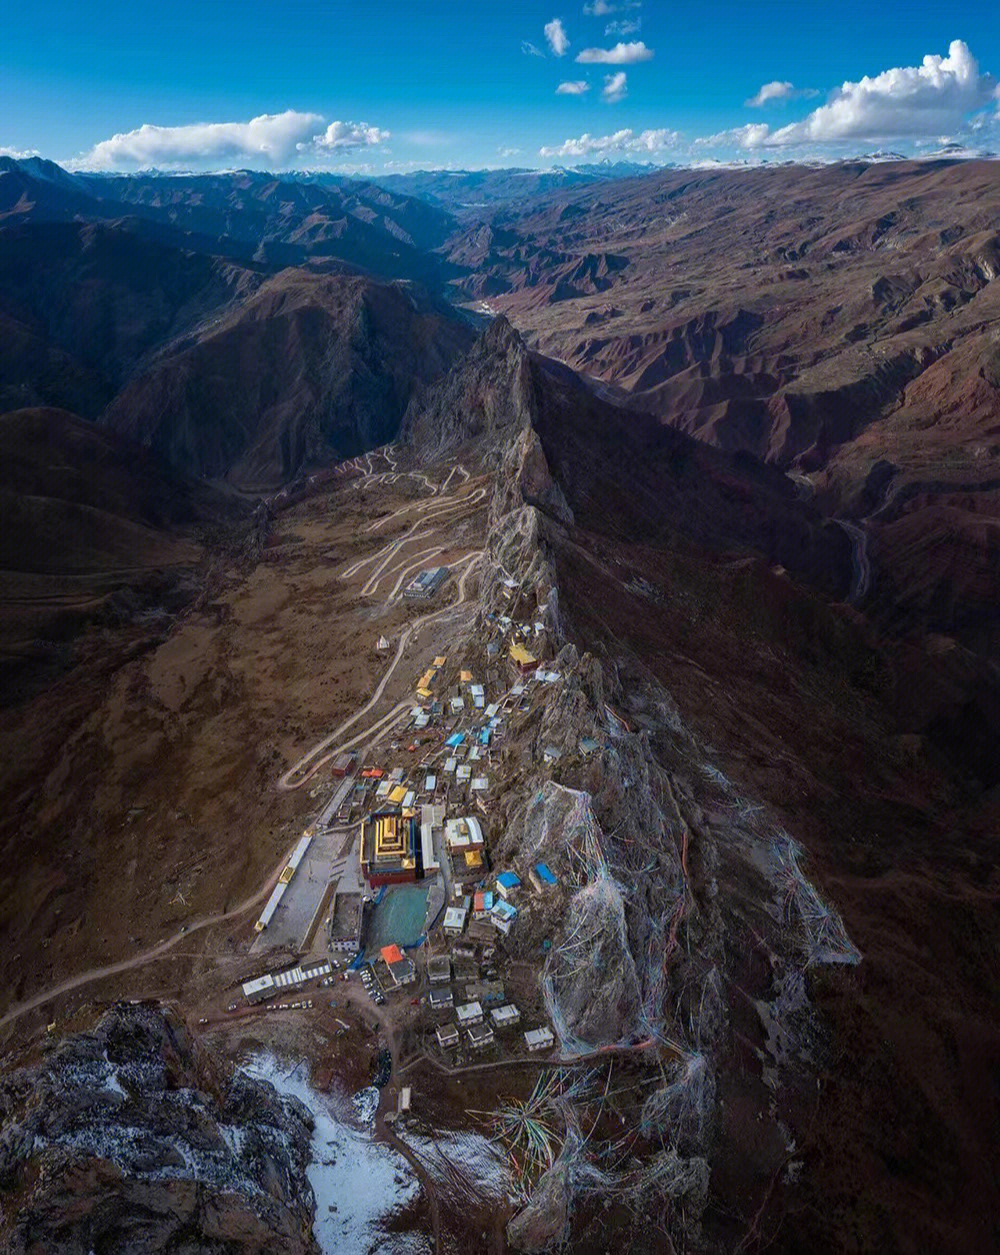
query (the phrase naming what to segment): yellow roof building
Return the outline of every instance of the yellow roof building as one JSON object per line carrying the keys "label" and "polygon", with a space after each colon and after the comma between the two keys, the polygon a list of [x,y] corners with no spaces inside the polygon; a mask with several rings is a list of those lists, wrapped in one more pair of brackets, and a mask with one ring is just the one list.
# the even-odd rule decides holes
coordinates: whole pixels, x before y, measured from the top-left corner
{"label": "yellow roof building", "polygon": [[528,667],[536,665],[538,661],[536,657],[529,652],[523,645],[517,643],[511,646],[509,653],[509,657],[514,663],[521,667]]}

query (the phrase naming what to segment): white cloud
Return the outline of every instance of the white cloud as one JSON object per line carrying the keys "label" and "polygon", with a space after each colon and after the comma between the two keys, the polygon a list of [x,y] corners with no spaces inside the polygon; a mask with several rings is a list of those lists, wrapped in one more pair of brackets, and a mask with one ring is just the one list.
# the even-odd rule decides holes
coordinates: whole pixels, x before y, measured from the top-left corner
{"label": "white cloud", "polygon": [[642,7],[642,0],[623,0],[619,3],[611,3],[607,0],[593,0],[583,5],[583,13],[588,16],[606,16],[614,13],[635,10]]}
{"label": "white cloud", "polygon": [[769,139],[771,146],[861,139],[872,140],[926,136],[961,131],[969,114],[988,105],[998,86],[992,75],[980,74],[978,65],[964,41],[956,40],[950,43],[947,57],[927,55],[920,66],[888,69],[873,77],[863,77],[858,83],[847,81],[832,93],[829,101],[812,112],[806,119],[777,130]]}
{"label": "white cloud", "polygon": [[522,150],[518,147],[499,146],[497,151],[501,158],[509,158],[518,155]]}
{"label": "white cloud", "polygon": [[630,151],[646,151],[651,153],[675,147],[681,142],[682,136],[678,131],[665,128],[645,130],[633,139],[628,146]]}
{"label": "white cloud", "polygon": [[654,153],[676,146],[681,138],[678,132],[663,128],[646,130],[637,135],[631,128],[626,128],[609,135],[595,136],[586,133],[578,138],[565,140],[561,145],[543,147],[538,151],[543,158],[578,158],[613,152],[633,152]]}
{"label": "white cloud", "polygon": [[[317,149],[336,150],[349,150],[378,145],[388,140],[391,136],[388,131],[363,123],[335,121],[330,123],[325,132],[313,141]],[[299,145],[300,149],[308,145]]]}
{"label": "white cloud", "polygon": [[623,70],[612,74],[606,75],[604,80],[605,85],[602,91],[602,97],[606,103],[617,103],[627,95],[627,75]]}
{"label": "white cloud", "polygon": [[246,122],[199,123],[169,127],[148,124],[99,142],[87,153],[67,164],[69,168],[104,170],[156,167],[165,169],[217,167],[221,165],[245,164],[259,168],[286,168],[297,160],[337,155],[382,145],[391,137],[389,131],[363,122],[333,121],[322,130],[325,120],[320,114],[289,111],[273,115],[261,115]]}
{"label": "white cloud", "polygon": [[1000,90],[993,75],[981,73],[965,42],[952,41],[947,57],[927,55],[919,66],[894,68],[856,82],[847,81],[831,93],[827,103],[813,110],[801,121],[773,130],[765,123],[748,124],[696,140],[694,144],[709,147],[735,146],[745,149],[784,148],[857,142],[879,144],[896,140],[926,141],[943,135],[958,136],[975,130],[985,110]]}
{"label": "white cloud", "polygon": [[540,50],[537,46],[530,41],[526,40],[521,40],[521,50],[522,54],[541,58],[545,56],[544,52]]}
{"label": "white cloud", "polygon": [[625,36],[636,33],[641,29],[642,21],[641,16],[634,19],[622,19],[609,22],[605,27],[604,33],[606,37],[615,36]]}
{"label": "white cloud", "polygon": [[746,107],[761,107],[771,101],[787,99],[794,95],[795,90],[793,83],[786,81],[772,81],[763,85],[755,95],[744,102]]}
{"label": "white cloud", "polygon": [[573,95],[577,96],[582,95],[590,90],[590,85],[586,80],[563,81],[556,87],[556,94]]}
{"label": "white cloud", "polygon": [[765,123],[749,123],[740,127],[732,128],[707,137],[701,137],[694,140],[694,146],[713,147],[738,147],[746,149],[758,148],[766,142],[770,134],[770,127]]}
{"label": "white cloud", "polygon": [[41,155],[37,150],[19,150],[9,147],[0,146],[0,157],[7,157],[16,160],[24,160]]}
{"label": "white cloud", "polygon": [[594,48],[583,49],[575,58],[578,63],[590,63],[624,65],[647,61],[653,58],[654,52],[646,47],[642,40],[628,43],[620,42],[610,49]]}
{"label": "white cloud", "polygon": [[601,137],[591,136],[586,133],[576,139],[568,139],[558,146],[540,148],[539,152],[542,157],[583,157],[615,150],[624,151],[627,143],[634,137],[631,129],[624,129],[611,135]]}
{"label": "white cloud", "polygon": [[104,169],[157,166],[169,168],[207,162],[266,162],[271,165],[279,166],[291,160],[302,144],[312,139],[323,120],[322,115],[289,111],[273,115],[261,115],[247,122],[201,123],[170,127],[146,124],[132,131],[117,134],[95,145],[89,152],[72,164],[77,168]]}
{"label": "white cloud", "polygon": [[565,55],[570,43],[561,20],[557,18],[544,25],[544,34],[554,55],[558,57]]}

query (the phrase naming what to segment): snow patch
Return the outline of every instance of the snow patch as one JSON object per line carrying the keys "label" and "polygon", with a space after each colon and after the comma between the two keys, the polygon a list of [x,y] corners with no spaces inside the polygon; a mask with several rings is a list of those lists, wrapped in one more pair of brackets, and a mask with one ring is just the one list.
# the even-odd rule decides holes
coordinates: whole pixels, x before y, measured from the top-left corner
{"label": "snow patch", "polygon": [[341,1255],[349,1250],[364,1255],[427,1255],[432,1246],[423,1234],[385,1232],[385,1222],[419,1198],[420,1186],[406,1160],[391,1149],[373,1141],[370,1130],[375,1112],[369,1113],[372,1099],[367,1089],[355,1096],[352,1115],[369,1128],[362,1132],[340,1118],[332,1102],[309,1085],[304,1063],[290,1067],[267,1054],[254,1054],[240,1065],[249,1076],[269,1082],[281,1096],[298,1098],[313,1117],[312,1160],[306,1173],[317,1201],[313,1233],[324,1255]]}

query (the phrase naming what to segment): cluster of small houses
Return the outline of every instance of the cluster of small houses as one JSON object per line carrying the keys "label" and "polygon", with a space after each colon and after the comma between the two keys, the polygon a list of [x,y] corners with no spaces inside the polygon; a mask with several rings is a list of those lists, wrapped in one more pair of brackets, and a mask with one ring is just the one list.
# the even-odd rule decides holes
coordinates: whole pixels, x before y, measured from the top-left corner
{"label": "cluster of small houses", "polygon": [[[455,979],[465,967],[465,1000],[457,1005],[450,987],[453,959],[448,953],[428,959],[429,993],[425,1004],[433,1014],[455,1012],[454,1021],[435,1026],[435,1037],[443,1051],[458,1048],[464,1034],[475,1051],[493,1045],[497,1034],[520,1026],[520,1009],[505,1000],[501,981],[479,981],[473,960],[478,946],[489,956],[497,935],[508,936],[517,923],[522,880],[513,870],[499,870],[491,883],[483,825],[474,811],[486,816],[491,749],[503,733],[504,720],[512,702],[526,708],[528,684],[554,685],[561,677],[557,671],[545,668],[528,646],[545,630],[541,623],[523,624],[503,615],[492,616],[499,631],[487,644],[487,656],[496,658],[505,647],[513,681],[503,702],[487,703],[485,687],[464,669],[449,697],[440,689],[448,658],[439,655],[419,678],[407,730],[392,749],[424,753],[408,766],[360,766],[353,752],[336,757],[331,772],[344,782],[320,824],[361,813],[359,853],[362,876],[373,895],[428,876],[443,875],[447,893],[442,928],[455,956]],[[331,950],[358,951],[362,944],[364,902],[345,894],[329,936]],[[415,962],[394,945],[381,948],[386,974],[380,978],[387,989],[403,989],[416,981]],[[243,985],[251,1002],[273,997],[285,986],[330,971],[327,967],[268,976]],[[424,571],[407,587],[406,596],[422,599],[433,595],[448,573],[445,567]],[[540,896],[556,890],[559,880],[547,863],[538,861],[526,873],[532,889]],[[528,1051],[546,1050],[555,1043],[551,1028],[542,1025],[522,1032]],[[304,840],[294,853],[282,881],[289,880],[308,845]],[[547,747],[542,756],[550,764],[561,755],[557,747]],[[280,883],[265,912],[273,912],[285,884]],[[596,741],[579,744],[584,755],[594,752]],[[380,636],[375,649],[384,654],[389,641]],[[458,804],[465,811],[450,819],[446,812]]]}
{"label": "cluster of small houses", "polygon": [[[500,980],[477,980],[464,984],[465,1001],[455,1006],[452,990],[440,988],[452,981],[452,957],[444,954],[428,958],[428,979],[431,987],[427,999],[427,1004],[432,1013],[450,1013],[454,1007],[455,1021],[436,1025],[435,1034],[438,1045],[444,1051],[456,1049],[460,1044],[462,1031],[473,1050],[482,1050],[494,1045],[497,1033],[516,1028],[521,1024],[521,1011],[512,1003],[505,1001],[505,988]],[[554,1035],[549,1027],[541,1026],[523,1032],[524,1043],[530,1052],[550,1049],[554,1044]],[[474,952],[473,947],[456,948],[456,960],[470,959]]]}
{"label": "cluster of small houses", "polygon": [[[518,909],[513,900],[521,886],[521,879],[514,871],[507,870],[497,873],[494,890],[478,888],[471,897],[466,894],[457,904],[447,907],[442,928],[446,936],[456,938],[464,934],[471,909],[472,921],[469,927],[469,935],[477,941],[488,942],[490,935],[489,928],[507,937],[517,919]],[[529,872],[530,885],[537,893],[546,893],[558,886],[558,879],[545,862],[537,862]],[[486,929],[476,926],[486,924]]]}
{"label": "cluster of small houses", "polygon": [[[485,689],[468,670],[459,671],[456,690],[440,691],[447,657],[437,656],[416,682],[417,702],[410,711],[411,752],[430,740],[436,748],[414,770],[396,766],[386,773],[376,767],[365,768],[361,777],[374,783],[376,808],[362,823],[361,868],[368,885],[375,889],[442,872],[448,892],[441,929],[455,956],[456,980],[464,979],[457,969],[468,965],[471,976],[477,947],[488,957],[498,934],[506,938],[517,925],[522,879],[514,870],[501,870],[491,879],[482,822],[474,810],[486,816],[491,748],[503,736],[504,722],[512,703],[526,707],[529,684],[552,685],[561,679],[559,672],[543,665],[528,646],[545,630],[541,623],[524,624],[502,615],[494,617],[498,632],[488,644],[487,655],[495,658],[505,647],[513,680],[503,701],[488,703]],[[493,1044],[497,1034],[520,1026],[521,1010],[505,1000],[502,982],[464,981],[465,1001],[457,1004],[450,988],[452,957],[447,953],[428,959],[429,992],[425,1004],[433,1015],[455,1013],[452,1021],[435,1025],[436,1041],[443,1051],[457,1049],[465,1038],[472,1048],[479,1051]],[[400,989],[416,981],[415,964],[394,946],[382,951],[387,973],[386,987]],[[557,889],[559,880],[547,862],[537,861],[525,872],[532,891],[543,896]],[[542,1025],[522,1032],[528,1051],[548,1050],[555,1042],[552,1029]],[[551,764],[561,756],[557,747],[546,747],[542,757]],[[597,742],[588,739],[579,746],[585,756],[597,750]],[[464,804],[464,814],[446,817],[455,803]],[[389,642],[379,639],[378,648],[384,652]]]}

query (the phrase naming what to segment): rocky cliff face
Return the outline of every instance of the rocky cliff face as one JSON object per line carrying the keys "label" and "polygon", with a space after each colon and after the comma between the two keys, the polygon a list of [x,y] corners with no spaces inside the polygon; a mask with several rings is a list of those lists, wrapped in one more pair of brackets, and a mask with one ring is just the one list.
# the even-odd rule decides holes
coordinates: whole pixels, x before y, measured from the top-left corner
{"label": "rocky cliff face", "polygon": [[600,510],[614,501],[613,527],[623,538],[648,539],[678,534],[718,551],[762,553],[830,594],[846,592],[850,577],[850,544],[837,529],[829,529],[816,509],[799,499],[789,478],[746,454],[719,451],[663,426],[647,414],[615,404],[565,366],[529,351],[508,320],[501,315],[438,384],[415,395],[400,427],[402,435],[422,457],[432,458],[474,444],[474,455],[492,468],[505,465],[499,489],[514,496],[499,503],[510,510],[514,500],[535,506],[563,523],[572,523],[575,509]]}
{"label": "rocky cliff face", "polygon": [[[733,1153],[735,1132],[716,1108],[716,1093],[724,1082],[734,1094],[747,1084],[731,1072],[730,987],[746,979],[736,938],[751,927],[774,972],[759,988],[762,1009],[755,1025],[740,1025],[756,1042],[776,1096],[814,1084],[807,1057],[821,1035],[804,991],[803,974],[812,964],[855,964],[859,957],[835,912],[800,871],[798,847],[775,821],[744,802],[712,764],[708,748],[688,729],[667,689],[609,656],[597,659],[567,625],[577,611],[560,590],[559,569],[565,554],[581,543],[575,503],[589,511],[591,464],[580,453],[591,427],[562,428],[569,445],[547,458],[544,446],[555,439],[555,409],[581,416],[569,381],[550,380],[501,326],[493,370],[533,381],[519,393],[528,404],[504,406],[510,387],[482,407],[501,419],[477,430],[487,459],[498,466],[480,594],[479,640],[495,634],[499,616],[541,625],[534,646],[559,677],[542,707],[512,715],[504,740],[504,787],[497,806],[497,864],[516,868],[524,881],[537,860],[544,859],[560,880],[557,891],[521,900],[517,926],[503,944],[513,957],[530,962],[546,938],[550,946],[540,978],[549,1017],[568,1056],[648,1041],[671,1042],[675,1061],[650,1092],[642,1112],[643,1151],[635,1144],[630,1177],[594,1176],[574,1147],[569,1125],[563,1156],[507,1231],[518,1250],[546,1250],[563,1239],[580,1198],[630,1189],[637,1206],[655,1209],[672,1198],[670,1227],[686,1240],[698,1240],[713,1163]],[[761,1111],[777,1164],[791,1143],[780,1098]],[[450,376],[451,406],[424,410],[420,423],[461,410],[460,370]],[[488,376],[486,342],[476,357],[476,387]],[[797,905],[791,918],[780,907],[790,892]],[[545,764],[547,747],[560,751],[556,767]],[[470,433],[451,430],[436,449]],[[574,470],[562,478],[552,471],[553,461]],[[588,756],[578,748],[585,737],[597,746]],[[773,1045],[773,1024],[779,1024],[780,1047]]]}
{"label": "rocky cliff face", "polygon": [[[970,807],[966,760],[950,784],[942,752],[921,761],[922,737],[909,735],[915,704],[960,678],[954,667],[886,646],[854,612],[830,603],[750,555],[750,536],[770,555],[769,529],[753,524],[786,509],[794,533],[806,520],[752,463],[706,457],[685,442],[615,427],[613,408],[596,404],[555,366],[528,355],[535,381],[516,438],[496,438],[484,456],[497,469],[474,640],[502,635],[501,619],[537,626],[532,647],[558,679],[532,688],[530,702],[508,717],[492,812],[496,862],[526,875],[540,856],[557,872],[558,890],[522,896],[517,925],[502,943],[510,957],[540,969],[549,1020],[569,1055],[655,1042],[664,1071],[651,1076],[630,1143],[630,1173],[594,1173],[593,1158],[575,1152],[569,1119],[561,1157],[507,1232],[517,1249],[544,1250],[601,1230],[587,1199],[627,1196],[643,1215],[663,1215],[676,1244],[724,1252],[764,1227],[788,1251],[848,1242],[875,1245],[875,1232],[933,1233],[939,1247],[956,1247],[954,1217],[962,1212],[963,1244],[975,1246],[986,1230],[955,1201],[986,1187],[977,1167],[987,1123],[968,1102],[939,1103],[939,1081],[905,1065],[915,1042],[935,1057],[951,1035],[937,1017],[956,1014],[948,983],[963,970],[961,1005],[984,1060],[997,1058],[983,981],[956,953],[991,943],[995,925],[973,901],[989,808]],[[941,1214],[933,1146],[951,1145],[965,1167],[947,1220]],[[886,1059],[874,1107],[858,1077],[878,1054]],[[953,820],[978,851],[973,864],[947,852]],[[906,955],[922,943],[935,948],[913,987]],[[885,993],[876,1008],[862,993],[868,981]],[[478,446],[471,441],[460,455],[471,466]],[[970,905],[953,916],[951,897]]]}
{"label": "rocky cliff face", "polygon": [[478,440],[485,451],[492,452],[503,443],[514,439],[530,420],[535,408],[533,372],[529,356],[520,337],[504,317],[496,319],[439,384],[417,394],[411,402],[401,424],[401,437],[429,460],[470,441]]}
{"label": "rocky cliff face", "polygon": [[301,1106],[237,1071],[222,1076],[177,1021],[150,1007],[119,1005],[107,1013],[91,1032],[68,1037],[50,1048],[41,1062],[6,1075],[0,1082],[0,1200],[3,1208],[0,1226],[4,1249],[16,1255],[40,1251],[78,1255],[100,1250],[128,1253],[203,1252],[227,1255],[253,1251],[300,1255],[317,1251],[312,1235],[313,1195],[305,1174],[310,1146],[310,1116]]}

